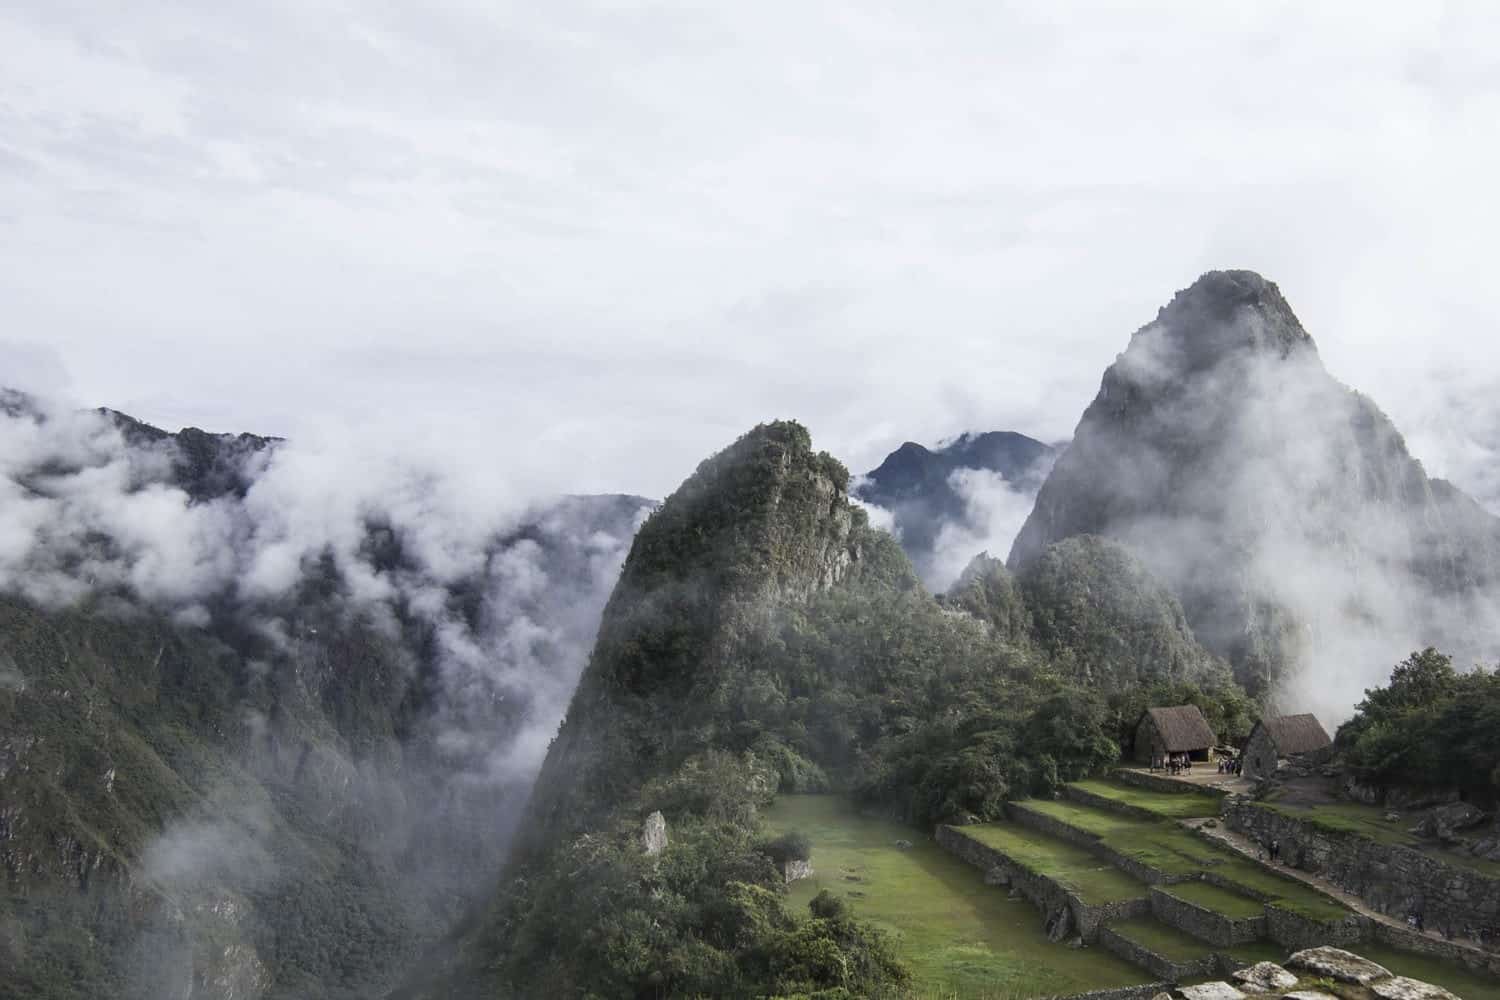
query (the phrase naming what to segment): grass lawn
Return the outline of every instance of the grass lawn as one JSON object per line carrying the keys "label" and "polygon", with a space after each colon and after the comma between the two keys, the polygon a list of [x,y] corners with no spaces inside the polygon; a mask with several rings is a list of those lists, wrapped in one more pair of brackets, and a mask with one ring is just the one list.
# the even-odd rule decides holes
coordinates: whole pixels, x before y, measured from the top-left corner
{"label": "grass lawn", "polygon": [[1173,821],[1137,819],[1066,801],[1030,800],[1015,806],[1037,812],[1101,838],[1107,845],[1154,869],[1172,875],[1194,875],[1210,871],[1238,885],[1275,898],[1278,905],[1314,920],[1335,920],[1347,914],[1346,908],[1296,881],[1277,877],[1229,850],[1207,842]]}
{"label": "grass lawn", "polygon": [[1214,950],[1211,946],[1161,922],[1149,917],[1113,922],[1109,927],[1126,938],[1176,963],[1192,962],[1204,957]]}
{"label": "grass lawn", "polygon": [[1402,975],[1443,987],[1465,1000],[1500,1000],[1500,980],[1479,975],[1456,963],[1444,961],[1431,957],[1393,949],[1371,942],[1365,942],[1351,949],[1363,956],[1384,966],[1395,974]]}
{"label": "grass lawn", "polygon": [[1166,893],[1232,919],[1254,918],[1263,915],[1265,906],[1261,902],[1202,881],[1195,881],[1159,887]]}
{"label": "grass lawn", "polygon": [[1100,905],[1121,900],[1143,898],[1147,895],[1147,886],[1085,850],[1057,839],[1009,824],[993,823],[957,828],[959,833],[1000,851],[1031,871],[1054,879],[1077,893],[1089,905]]}
{"label": "grass lawn", "polygon": [[[807,902],[824,887],[847,900],[857,915],[887,930],[914,976],[917,995],[925,1000],[1016,1000],[1143,983],[1149,975],[1100,948],[1073,950],[1047,941],[1038,911],[1024,900],[1009,900],[1004,890],[984,885],[981,872],[939,848],[923,833],[899,824],[862,817],[836,796],[782,796],[764,813],[772,832],[800,830],[812,840],[815,875],[790,886],[789,906],[805,914]],[[893,846],[897,839],[910,840],[914,846],[904,851]]]}
{"label": "grass lawn", "polygon": [[1161,816],[1174,819],[1217,816],[1223,799],[1219,796],[1207,793],[1175,793],[1156,791],[1105,779],[1090,779],[1072,783],[1074,787],[1101,797],[1146,809]]}
{"label": "grass lawn", "polygon": [[1326,832],[1358,835],[1376,842],[1415,849],[1445,863],[1468,868],[1489,876],[1500,878],[1500,863],[1484,860],[1461,851],[1446,848],[1439,844],[1408,832],[1415,821],[1404,816],[1400,821],[1390,822],[1383,819],[1388,809],[1349,802],[1327,803],[1312,805],[1290,804],[1271,801],[1259,805],[1300,820]]}

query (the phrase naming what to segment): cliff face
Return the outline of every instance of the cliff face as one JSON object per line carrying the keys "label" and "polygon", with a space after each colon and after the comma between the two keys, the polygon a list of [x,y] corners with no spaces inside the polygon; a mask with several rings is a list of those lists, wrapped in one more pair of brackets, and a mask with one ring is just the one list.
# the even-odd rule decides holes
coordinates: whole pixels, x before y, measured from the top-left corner
{"label": "cliff face", "polygon": [[1491,590],[1500,568],[1500,522],[1449,484],[1429,479],[1389,420],[1370,400],[1338,383],[1324,368],[1314,344],[1275,285],[1249,271],[1210,272],[1174,298],[1105,373],[1099,394],[1082,417],[1074,441],[1059,458],[1011,552],[1011,568],[1027,567],[1053,542],[1086,533],[1117,539],[1178,594],[1198,639],[1230,660],[1251,690],[1267,690],[1289,681],[1289,698],[1315,697],[1318,685],[1342,713],[1357,695],[1366,661],[1386,665],[1429,643],[1476,652],[1493,648],[1494,636],[1475,636],[1475,614],[1492,607]]}

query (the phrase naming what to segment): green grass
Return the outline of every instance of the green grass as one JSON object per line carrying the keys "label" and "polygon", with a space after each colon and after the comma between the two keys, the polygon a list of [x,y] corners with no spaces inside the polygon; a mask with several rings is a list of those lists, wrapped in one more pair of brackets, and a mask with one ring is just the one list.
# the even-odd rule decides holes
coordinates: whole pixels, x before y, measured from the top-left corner
{"label": "green grass", "polygon": [[993,823],[957,828],[959,833],[1000,851],[1030,871],[1049,877],[1075,892],[1088,905],[1101,905],[1121,900],[1144,898],[1148,891],[1145,885],[1082,848],[1011,824]]}
{"label": "green grass", "polygon": [[1109,927],[1129,940],[1141,945],[1175,963],[1185,963],[1199,960],[1212,952],[1212,947],[1178,930],[1149,917],[1113,922]]}
{"label": "green grass", "polygon": [[1324,832],[1358,836],[1384,844],[1415,849],[1445,863],[1468,868],[1491,877],[1500,877],[1500,863],[1485,860],[1458,850],[1454,850],[1408,832],[1415,820],[1405,816],[1398,822],[1385,821],[1386,808],[1346,802],[1311,805],[1297,805],[1268,801],[1259,805],[1296,819]]}
{"label": "green grass", "polygon": [[1480,975],[1459,964],[1409,952],[1401,951],[1371,942],[1365,942],[1351,949],[1361,955],[1384,966],[1394,973],[1440,986],[1467,1000],[1500,1000],[1500,980]]}
{"label": "green grass", "polygon": [[1152,790],[1105,779],[1090,779],[1072,783],[1073,787],[1098,796],[1148,810],[1163,817],[1175,819],[1218,816],[1222,800],[1219,796],[1206,793],[1172,793]]}
{"label": "green grass", "polygon": [[1258,901],[1206,882],[1195,881],[1160,887],[1166,893],[1232,919],[1247,919],[1262,916],[1264,912],[1264,904]]}
{"label": "green grass", "polygon": [[1225,848],[1210,844],[1175,822],[1138,819],[1066,801],[1030,800],[1015,806],[1037,812],[1099,837],[1109,846],[1144,865],[1169,875],[1199,875],[1208,871],[1256,893],[1274,897],[1276,905],[1310,919],[1322,921],[1338,919],[1348,914],[1345,907],[1300,883],[1270,874],[1249,860]]}
{"label": "green grass", "polygon": [[[1006,890],[984,885],[981,872],[939,848],[922,833],[902,825],[861,816],[835,796],[780,796],[764,816],[773,833],[797,829],[811,837],[815,875],[792,885],[788,906],[805,913],[808,900],[825,887],[848,901],[856,915],[886,929],[913,974],[918,997],[989,1000],[1056,995],[1148,982],[1149,974],[1099,948],[1073,950],[1047,941],[1037,909],[1023,900],[1008,900]],[[914,846],[906,851],[893,846],[897,839],[910,840]]]}

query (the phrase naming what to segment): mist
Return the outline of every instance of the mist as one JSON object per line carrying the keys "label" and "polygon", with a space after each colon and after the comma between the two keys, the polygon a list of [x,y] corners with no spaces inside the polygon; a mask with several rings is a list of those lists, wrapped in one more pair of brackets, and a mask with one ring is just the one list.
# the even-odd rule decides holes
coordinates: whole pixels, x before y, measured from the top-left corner
{"label": "mist", "polygon": [[[561,497],[531,494],[493,463],[371,436],[329,434],[314,442],[220,437],[207,471],[185,442],[110,414],[8,392],[0,409],[0,590],[53,612],[86,606],[102,616],[166,618],[185,634],[216,637],[238,652],[248,701],[223,739],[236,762],[190,814],[176,818],[144,848],[138,876],[175,907],[176,919],[141,932],[136,967],[153,971],[133,987],[132,997],[186,996],[204,975],[234,975],[265,987],[254,949],[245,950],[228,973],[193,948],[194,933],[235,935],[250,911],[245,894],[275,900],[323,867],[261,788],[283,788],[317,827],[355,843],[390,887],[387,903],[415,928],[462,905],[502,864],[509,837],[592,647],[602,609],[649,503],[638,497]],[[418,708],[401,709],[402,742],[358,747],[324,735],[310,745],[249,700],[269,684],[293,692],[313,684],[349,656],[374,682],[414,692]],[[21,691],[27,680],[7,652],[0,660],[0,687]],[[302,697],[309,711],[319,711],[315,690]]]}
{"label": "mist", "polygon": [[1245,666],[1264,656],[1289,664],[1268,693],[1273,710],[1315,712],[1329,726],[1347,719],[1367,688],[1385,683],[1394,664],[1428,644],[1450,652],[1463,664],[1500,659],[1497,619],[1500,523],[1472,499],[1429,477],[1376,403],[1335,380],[1286,306],[1238,307],[1228,319],[1218,315],[1210,292],[1188,291],[1136,335],[1110,372],[1016,546],[1011,560],[1024,559],[1056,534],[1105,533],[1119,539],[1180,596],[1201,642]]}

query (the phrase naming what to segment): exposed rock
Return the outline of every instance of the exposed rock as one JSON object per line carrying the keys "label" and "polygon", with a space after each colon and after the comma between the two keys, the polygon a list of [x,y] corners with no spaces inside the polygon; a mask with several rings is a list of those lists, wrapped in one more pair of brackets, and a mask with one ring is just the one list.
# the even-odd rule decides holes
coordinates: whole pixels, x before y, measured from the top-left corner
{"label": "exposed rock", "polygon": [[1456,995],[1441,987],[1401,976],[1399,976],[1369,984],[1369,988],[1374,995],[1382,1000],[1460,1000]]}
{"label": "exposed rock", "polygon": [[1076,950],[1081,949],[1085,947],[1085,942],[1081,936],[1076,936],[1068,941],[1068,948]]}
{"label": "exposed rock", "polygon": [[1291,956],[1286,965],[1294,969],[1301,969],[1344,982],[1366,985],[1378,980],[1390,978],[1392,974],[1386,968],[1345,950],[1331,947],[1319,947],[1298,952]]}
{"label": "exposed rock", "polygon": [[642,849],[649,856],[656,856],[661,854],[668,845],[668,840],[666,822],[662,813],[658,810],[650,814],[644,822],[641,835]]}
{"label": "exposed rock", "polygon": [[1387,822],[1395,823],[1400,821],[1401,816],[1398,812],[1390,811],[1385,813],[1383,818]]}
{"label": "exposed rock", "polygon": [[900,850],[909,850],[913,846],[911,841],[903,839],[899,839],[894,842],[895,847]]}
{"label": "exposed rock", "polygon": [[1237,988],[1226,982],[1220,981],[1214,981],[1195,986],[1185,987],[1180,991],[1187,1000],[1241,1000],[1247,995]]}
{"label": "exposed rock", "polygon": [[1010,883],[1009,877],[1003,868],[995,867],[986,872],[984,880],[986,885],[993,886],[1007,887]]}
{"label": "exposed rock", "polygon": [[1249,967],[1237,970],[1231,974],[1231,978],[1251,992],[1271,992],[1287,990],[1296,985],[1298,977],[1272,962],[1261,962]]}
{"label": "exposed rock", "polygon": [[789,883],[810,877],[814,874],[814,869],[810,861],[792,859],[782,863],[781,868],[785,882]]}
{"label": "exposed rock", "polygon": [[1488,816],[1470,803],[1462,802],[1455,802],[1440,806],[1427,815],[1412,832],[1447,842],[1456,841],[1458,831],[1469,829],[1483,823]]}
{"label": "exposed rock", "polygon": [[1284,994],[1282,1000],[1337,1000],[1337,998],[1329,994],[1320,991],[1312,990],[1303,990]]}

